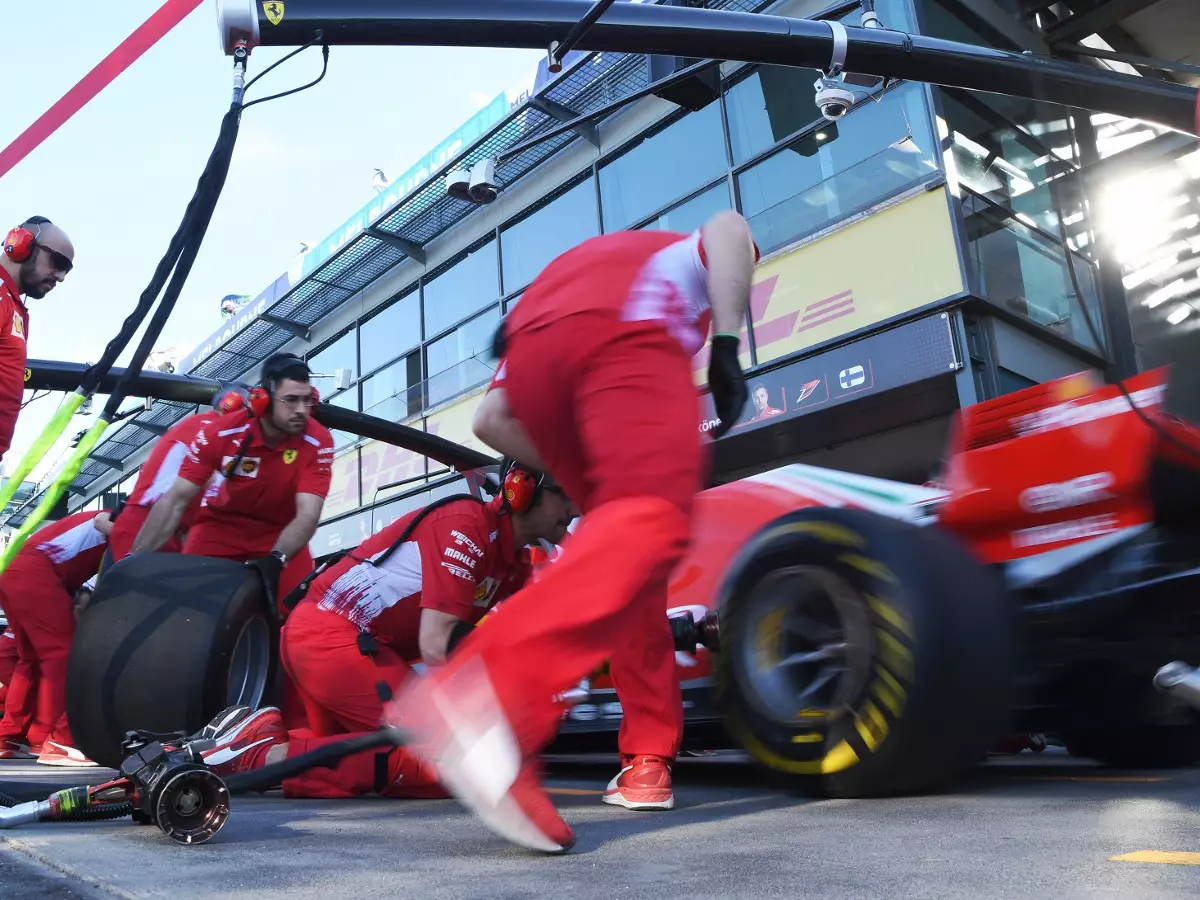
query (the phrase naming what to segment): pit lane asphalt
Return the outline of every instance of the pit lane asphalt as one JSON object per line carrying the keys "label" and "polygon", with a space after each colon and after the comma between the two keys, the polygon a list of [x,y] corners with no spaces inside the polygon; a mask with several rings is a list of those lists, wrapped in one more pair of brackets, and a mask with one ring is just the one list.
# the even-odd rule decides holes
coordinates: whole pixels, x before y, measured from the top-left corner
{"label": "pit lane asphalt", "polygon": [[[328,898],[571,898],[864,898],[1194,898],[1200,894],[1200,770],[1128,773],[1099,768],[1052,748],[1043,754],[996,758],[951,794],[887,800],[810,801],[764,787],[760,775],[737,754],[681,761],[676,770],[677,810],[666,813],[634,813],[601,805],[598,797],[613,769],[608,757],[553,758],[547,780],[566,819],[578,830],[579,843],[565,858],[533,855],[493,837],[453,801],[284,801],[280,796],[234,797],[232,816],[221,833],[205,846],[185,847],[171,842],[155,828],[120,822],[33,825],[0,832],[0,897],[8,898]],[[0,780],[77,782],[96,777],[24,763],[0,762]],[[1158,863],[1113,859],[1147,850]]]}

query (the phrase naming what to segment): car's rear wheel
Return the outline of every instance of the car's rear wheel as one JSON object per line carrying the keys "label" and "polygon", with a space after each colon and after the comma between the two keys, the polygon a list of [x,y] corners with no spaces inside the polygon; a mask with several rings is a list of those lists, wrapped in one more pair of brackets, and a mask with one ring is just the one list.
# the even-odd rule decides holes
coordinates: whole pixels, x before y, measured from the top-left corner
{"label": "car's rear wheel", "polygon": [[748,543],[733,566],[720,600],[722,651],[718,659],[717,695],[731,733],[759,763],[811,794],[850,797],[916,792],[945,786],[980,759],[1005,730],[1011,709],[1014,611],[1000,579],[949,535],[859,510],[816,508],[798,511],[767,526]]}
{"label": "car's rear wheel", "polygon": [[195,732],[227,705],[260,706],[268,696],[278,666],[278,641],[257,571],[233,561],[177,554],[147,554],[128,558],[104,572],[76,633],[68,669],[68,717],[77,748],[102,765],[119,766],[125,731]]}

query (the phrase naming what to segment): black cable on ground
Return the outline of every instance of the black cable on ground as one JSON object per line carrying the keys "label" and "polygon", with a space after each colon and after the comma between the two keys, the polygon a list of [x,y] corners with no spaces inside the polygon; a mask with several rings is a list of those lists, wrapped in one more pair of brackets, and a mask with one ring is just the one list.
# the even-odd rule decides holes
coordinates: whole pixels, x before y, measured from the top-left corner
{"label": "black cable on ground", "polygon": [[0,793],[0,807],[10,808],[19,805],[20,801],[4,793]]}
{"label": "black cable on ground", "polygon": [[224,783],[231,794],[243,794],[267,790],[280,784],[287,778],[294,777],[315,768],[332,767],[343,759],[358,753],[374,749],[399,747],[391,731],[382,730],[368,734],[325,745],[302,755],[224,779]]}
{"label": "black cable on ground", "polygon": [[62,817],[46,820],[55,822],[103,821],[122,818],[133,815],[133,803],[126,801],[122,802],[99,804],[91,806]]}

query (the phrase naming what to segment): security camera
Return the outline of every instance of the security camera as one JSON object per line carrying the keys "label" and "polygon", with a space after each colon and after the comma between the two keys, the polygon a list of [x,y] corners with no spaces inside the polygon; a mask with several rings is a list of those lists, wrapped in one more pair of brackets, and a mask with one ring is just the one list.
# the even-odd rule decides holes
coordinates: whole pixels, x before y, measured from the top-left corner
{"label": "security camera", "polygon": [[468,192],[470,200],[479,204],[490,204],[496,200],[499,192],[499,188],[496,178],[496,163],[494,159],[486,158],[476,163],[471,172],[470,183]]}
{"label": "security camera", "polygon": [[447,177],[447,194],[454,199],[470,202],[471,198],[469,192],[471,177],[470,171],[460,169],[452,172]]}
{"label": "security camera", "polygon": [[835,79],[824,76],[816,80],[814,86],[816,91],[815,102],[825,119],[832,122],[840,119],[854,106],[856,101],[854,93],[845,87],[840,79]]}

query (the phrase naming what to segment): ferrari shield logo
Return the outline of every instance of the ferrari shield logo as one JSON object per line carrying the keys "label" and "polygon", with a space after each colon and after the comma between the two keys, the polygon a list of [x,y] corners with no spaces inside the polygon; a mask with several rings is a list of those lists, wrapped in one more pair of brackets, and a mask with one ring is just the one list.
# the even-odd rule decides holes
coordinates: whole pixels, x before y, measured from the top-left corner
{"label": "ferrari shield logo", "polygon": [[270,24],[278,26],[282,21],[285,14],[285,3],[277,0],[269,0],[269,2],[263,2],[263,8],[266,16]]}
{"label": "ferrari shield logo", "polygon": [[298,455],[298,451],[294,449],[286,449],[283,454],[283,460],[285,464],[290,465],[295,461]]}

